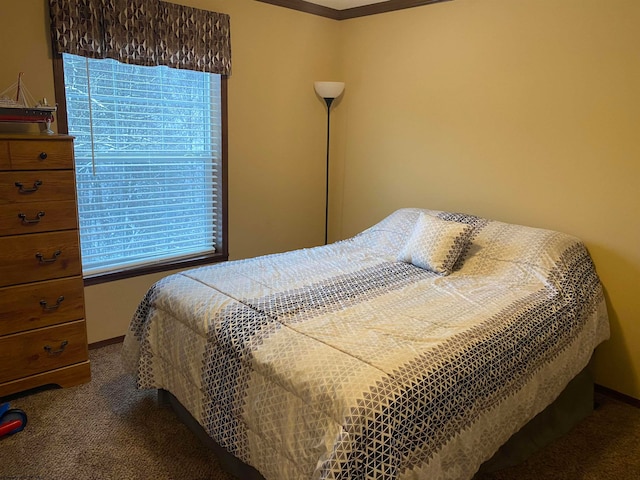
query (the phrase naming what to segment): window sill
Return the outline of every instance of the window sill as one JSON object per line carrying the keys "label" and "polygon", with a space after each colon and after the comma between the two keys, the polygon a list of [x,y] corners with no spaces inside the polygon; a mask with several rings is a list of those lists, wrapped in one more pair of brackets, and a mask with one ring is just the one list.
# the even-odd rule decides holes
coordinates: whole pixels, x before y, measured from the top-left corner
{"label": "window sill", "polygon": [[228,260],[228,255],[220,252],[209,255],[205,255],[182,259],[178,261],[174,260],[163,263],[157,263],[118,270],[100,274],[88,275],[84,277],[84,286],[89,286],[114,281],[150,274],[180,269],[186,269],[208,264],[212,264],[222,262]]}

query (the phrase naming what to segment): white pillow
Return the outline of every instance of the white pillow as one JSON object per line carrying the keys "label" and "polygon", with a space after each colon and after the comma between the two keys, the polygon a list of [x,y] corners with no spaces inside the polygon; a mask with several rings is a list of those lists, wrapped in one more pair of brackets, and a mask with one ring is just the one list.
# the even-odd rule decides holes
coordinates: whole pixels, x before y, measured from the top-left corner
{"label": "white pillow", "polygon": [[409,263],[421,268],[443,275],[451,273],[454,265],[469,240],[472,228],[467,224],[453,221],[449,221],[421,212],[418,220],[405,246],[398,256],[398,261]]}

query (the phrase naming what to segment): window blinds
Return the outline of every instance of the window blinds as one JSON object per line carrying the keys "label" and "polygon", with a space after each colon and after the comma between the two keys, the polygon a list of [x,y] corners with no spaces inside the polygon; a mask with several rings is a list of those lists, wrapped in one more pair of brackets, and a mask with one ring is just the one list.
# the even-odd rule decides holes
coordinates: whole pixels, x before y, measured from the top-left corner
{"label": "window blinds", "polygon": [[63,54],[69,134],[75,136],[75,154],[81,246],[84,274],[95,274],[137,265],[214,252],[220,187],[221,152],[220,75],[161,67],[132,66],[106,59],[100,60]]}

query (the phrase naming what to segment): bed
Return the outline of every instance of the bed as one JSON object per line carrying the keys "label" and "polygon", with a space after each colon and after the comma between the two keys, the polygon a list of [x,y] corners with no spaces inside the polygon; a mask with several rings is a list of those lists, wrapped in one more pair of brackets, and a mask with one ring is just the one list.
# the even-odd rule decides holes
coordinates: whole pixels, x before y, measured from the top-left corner
{"label": "bed", "polygon": [[354,237],[325,246],[202,267],[166,277],[151,287],[140,303],[124,341],[123,356],[128,370],[136,377],[138,388],[165,390],[212,441],[266,480],[323,479],[469,479],[517,432],[555,401],[587,366],[596,346],[610,336],[602,287],[589,254],[580,239],[558,232],[505,223],[470,215],[422,209],[401,209]]}

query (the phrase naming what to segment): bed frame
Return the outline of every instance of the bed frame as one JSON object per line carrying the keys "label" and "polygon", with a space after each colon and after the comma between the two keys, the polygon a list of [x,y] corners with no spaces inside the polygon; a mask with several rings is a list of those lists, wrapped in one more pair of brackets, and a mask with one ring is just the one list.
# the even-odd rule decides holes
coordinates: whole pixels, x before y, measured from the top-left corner
{"label": "bed frame", "polygon": [[[555,401],[511,437],[498,451],[495,455],[480,467],[479,473],[487,473],[503,469],[521,463],[534,453],[567,433],[577,424],[591,413],[594,407],[594,382],[588,366],[573,379]],[[199,439],[213,451],[224,470],[242,480],[266,480],[257,470],[238,459],[216,443],[173,394],[165,390],[158,390],[158,401],[161,406],[169,406],[174,410],[178,417]]]}

